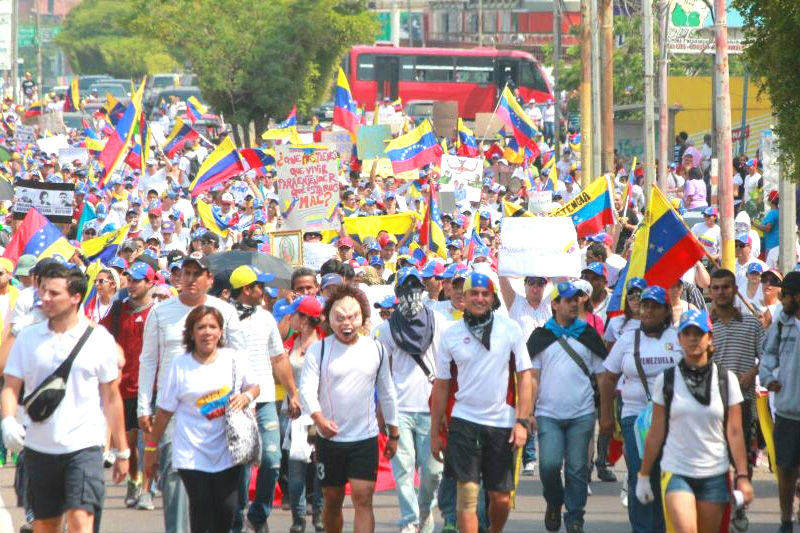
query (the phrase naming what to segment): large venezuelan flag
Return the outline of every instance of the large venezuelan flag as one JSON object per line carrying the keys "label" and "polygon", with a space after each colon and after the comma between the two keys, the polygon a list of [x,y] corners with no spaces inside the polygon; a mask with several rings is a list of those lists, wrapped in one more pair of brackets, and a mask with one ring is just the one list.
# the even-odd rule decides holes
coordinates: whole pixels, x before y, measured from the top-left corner
{"label": "large venezuelan flag", "polygon": [[550,216],[570,216],[575,224],[578,238],[582,238],[603,231],[605,225],[615,223],[615,216],[609,184],[606,176],[601,176],[592,182],[566,205],[551,213]]}
{"label": "large venezuelan flag", "polygon": [[66,112],[75,112],[80,110],[80,98],[78,80],[77,78],[73,78],[66,91],[65,100],[63,111]]}
{"label": "large venezuelan flag", "polygon": [[196,140],[200,134],[189,125],[185,123],[180,118],[176,118],[173,128],[169,135],[166,139],[163,151],[168,158],[172,158],[178,150],[182,149],[187,142]]}
{"label": "large venezuelan flag", "polygon": [[347,78],[340,66],[338,73],[337,82],[334,99],[334,109],[333,124],[341,127],[350,132],[351,138],[355,140],[360,123],[360,119],[357,112],[357,107],[350,90]]}
{"label": "large venezuelan flag", "polygon": [[25,112],[23,118],[31,118],[37,116],[42,115],[43,111],[43,105],[41,100],[36,100],[30,104],[28,108]]}
{"label": "large venezuelan flag", "polygon": [[428,164],[436,162],[443,154],[442,147],[437,141],[432,129],[430,121],[426,119],[420,125],[410,132],[394,139],[387,144],[385,151],[386,157],[391,160],[393,171],[398,173],[420,168]]}
{"label": "large venezuelan flag", "polygon": [[106,181],[126,155],[132,144],[134,132],[138,124],[142,109],[142,102],[145,80],[143,79],[138,90],[133,93],[131,100],[122,116],[117,123],[113,132],[108,139],[97,160],[103,165],[104,170],[99,182],[100,187],[104,186]]}
{"label": "large venezuelan flag", "polygon": [[532,121],[521,107],[512,93],[506,85],[501,95],[496,113],[511,131],[520,146],[528,148],[532,153],[533,158],[537,157],[540,151],[537,143],[535,139],[540,133]]}
{"label": "large venezuelan flag", "polygon": [[227,136],[203,162],[189,187],[192,197],[194,197],[235,175],[239,174],[244,170],[235,145],[231,137]]}
{"label": "large venezuelan flag", "polygon": [[24,254],[35,255],[38,259],[59,255],[67,261],[73,256],[75,250],[63,235],[59,229],[34,208],[30,208],[22,222],[12,236],[2,256],[11,260],[15,263]]}
{"label": "large venezuelan flag", "polygon": [[196,207],[203,226],[207,229],[223,238],[227,238],[228,234],[228,230],[230,226],[217,216],[212,207],[212,206],[200,199],[198,199],[196,203]]}

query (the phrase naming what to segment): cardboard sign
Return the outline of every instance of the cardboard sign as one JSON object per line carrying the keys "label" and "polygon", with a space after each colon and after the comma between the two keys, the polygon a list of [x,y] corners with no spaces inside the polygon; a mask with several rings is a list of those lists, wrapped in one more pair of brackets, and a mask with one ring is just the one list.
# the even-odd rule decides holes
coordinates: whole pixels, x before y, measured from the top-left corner
{"label": "cardboard sign", "polygon": [[544,214],[549,212],[549,207],[552,202],[552,197],[553,191],[548,190],[546,191],[529,191],[528,194],[529,195],[528,210],[533,213],[538,214]]}
{"label": "cardboard sign", "polygon": [[458,102],[454,101],[439,101],[434,102],[431,119],[434,131],[437,137],[443,137],[452,138],[456,135],[458,114]]}
{"label": "cardboard sign", "polygon": [[440,184],[443,190],[452,190],[460,188],[472,187],[476,187],[480,188],[482,184],[484,161],[482,157],[472,158],[446,154],[442,156],[440,168],[441,172]]}
{"label": "cardboard sign", "polygon": [[349,164],[352,152],[352,141],[349,132],[337,131],[321,131],[321,142],[326,145],[334,149],[338,152],[341,164]]}
{"label": "cardboard sign", "polygon": [[477,140],[492,138],[504,128],[504,124],[500,118],[496,114],[490,113],[476,113],[475,124],[473,130]]}
{"label": "cardboard sign", "polygon": [[74,192],[74,184],[68,183],[53,183],[28,180],[22,180],[14,184],[14,196],[12,212],[24,215],[32,206],[54,223],[68,223],[72,221]]}
{"label": "cardboard sign", "polygon": [[69,148],[68,139],[66,135],[55,135],[57,136],[46,137],[38,139],[36,143],[41,150],[46,153],[52,155],[57,155],[61,149]]}
{"label": "cardboard sign", "polygon": [[36,139],[35,130],[34,126],[19,124],[16,127],[14,137],[18,143],[34,143]]}
{"label": "cardboard sign", "polygon": [[357,140],[357,153],[359,159],[372,159],[380,156],[384,152],[386,145],[386,141],[391,138],[391,126],[383,125],[361,126],[358,131]]}
{"label": "cardboard sign", "polygon": [[[504,217],[501,226],[501,243],[498,253],[498,275],[503,276],[580,277],[581,256],[574,224],[570,217]],[[536,246],[531,246],[532,236],[536,236]]]}
{"label": "cardboard sign", "polygon": [[279,145],[276,149],[277,186],[281,210],[285,218],[284,228],[290,230],[320,231],[326,229],[336,229],[339,223],[331,216],[339,200],[339,183],[337,178],[339,157],[336,149],[304,146]]}

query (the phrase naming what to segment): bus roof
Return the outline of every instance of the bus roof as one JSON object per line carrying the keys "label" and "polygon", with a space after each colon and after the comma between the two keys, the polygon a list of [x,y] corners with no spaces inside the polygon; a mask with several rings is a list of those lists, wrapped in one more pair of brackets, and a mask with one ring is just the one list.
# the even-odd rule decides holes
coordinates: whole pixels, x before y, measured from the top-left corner
{"label": "bus roof", "polygon": [[413,54],[418,55],[445,56],[466,56],[513,57],[524,58],[536,62],[535,58],[528,52],[516,50],[503,50],[492,48],[445,48],[423,47],[406,47],[357,45],[352,47],[350,51],[357,54],[364,53],[395,55]]}

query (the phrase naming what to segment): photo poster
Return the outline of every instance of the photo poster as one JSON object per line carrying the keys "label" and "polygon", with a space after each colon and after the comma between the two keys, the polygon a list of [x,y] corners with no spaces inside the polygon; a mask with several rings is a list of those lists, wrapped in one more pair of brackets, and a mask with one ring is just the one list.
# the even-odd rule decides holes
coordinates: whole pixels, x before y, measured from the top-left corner
{"label": "photo poster", "polygon": [[[498,276],[520,276],[558,277],[565,276],[579,278],[581,265],[581,256],[574,224],[570,217],[505,217],[502,222],[500,235],[501,243],[498,253]],[[536,246],[531,246],[531,235],[536,235]]]}
{"label": "photo poster", "polygon": [[74,190],[74,184],[68,183],[53,183],[28,180],[23,180],[15,183],[12,213],[23,215],[32,207],[36,209],[53,223],[71,223],[73,214]]}
{"label": "photo poster", "polygon": [[276,147],[277,186],[281,210],[285,218],[284,228],[292,230],[317,231],[328,229],[338,229],[339,223],[333,216],[334,207],[339,203],[339,182],[337,178],[339,155],[336,149],[324,147],[298,147],[280,145]]}

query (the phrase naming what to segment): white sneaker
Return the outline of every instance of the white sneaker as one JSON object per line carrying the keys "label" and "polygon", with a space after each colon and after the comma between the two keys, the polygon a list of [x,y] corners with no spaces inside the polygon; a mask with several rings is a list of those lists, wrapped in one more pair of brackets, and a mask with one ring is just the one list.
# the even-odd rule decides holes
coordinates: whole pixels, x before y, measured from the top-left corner
{"label": "white sneaker", "polygon": [[590,496],[592,495],[592,492],[590,484],[587,484],[587,495]]}
{"label": "white sneaker", "polygon": [[532,476],[535,474],[536,468],[536,461],[532,461],[527,463],[523,466],[522,474],[526,476]]}
{"label": "white sneaker", "polygon": [[419,530],[417,525],[412,523],[405,525],[402,529],[401,527],[400,533],[418,533]]}
{"label": "white sneaker", "polygon": [[620,498],[622,506],[626,508],[628,507],[628,496],[627,487],[623,486],[620,492]]}

